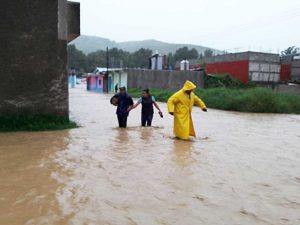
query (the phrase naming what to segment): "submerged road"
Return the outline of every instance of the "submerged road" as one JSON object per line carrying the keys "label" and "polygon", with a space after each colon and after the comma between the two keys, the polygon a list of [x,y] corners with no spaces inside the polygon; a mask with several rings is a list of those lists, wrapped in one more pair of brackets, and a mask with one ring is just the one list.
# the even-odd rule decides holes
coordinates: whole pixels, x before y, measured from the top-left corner
{"label": "submerged road", "polygon": [[86,92],[82,87],[70,91],[70,104],[71,118],[81,124],[80,128],[67,131],[31,133],[0,133],[0,225],[7,225],[128,225],[281,225],[300,225],[300,116],[293,115],[253,114],[209,110],[206,114],[196,107],[193,113],[194,123],[198,136],[194,141],[186,142],[172,139],[172,117],[167,115],[166,104],[159,103],[165,115],[163,120],[157,114],[154,119],[154,128],[140,128],[140,107],[130,115],[127,131],[118,129],[114,107],[109,104],[110,95]]}

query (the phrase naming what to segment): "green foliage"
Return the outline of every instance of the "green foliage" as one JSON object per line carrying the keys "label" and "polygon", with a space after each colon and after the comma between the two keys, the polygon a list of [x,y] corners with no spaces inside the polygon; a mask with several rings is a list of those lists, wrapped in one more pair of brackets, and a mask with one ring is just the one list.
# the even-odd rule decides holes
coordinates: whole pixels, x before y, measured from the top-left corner
{"label": "green foliage", "polygon": [[[129,63],[130,53],[117,48],[111,48],[113,49],[109,49],[110,67],[114,68],[129,67]],[[106,62],[106,51],[105,54],[105,64]]]}
{"label": "green foliage", "polygon": [[195,48],[189,49],[187,48],[189,47],[183,47],[181,48],[180,48],[175,52],[174,57],[175,61],[180,61],[186,59],[188,60],[193,59],[197,59],[199,57],[199,53],[198,52]]}
{"label": "green foliage", "polygon": [[87,55],[88,68],[86,72],[92,72],[95,68],[96,67],[106,67],[107,62],[106,61],[107,56],[106,55],[106,51],[101,50],[97,50],[99,51],[93,52]]}
{"label": "green foliage", "polygon": [[0,117],[0,132],[4,132],[25,131],[37,131],[56,130],[60,130],[76,128],[77,127],[76,123],[69,120],[68,118],[50,115],[44,114],[1,114]]}
{"label": "green foliage", "polygon": [[149,68],[149,58],[152,54],[152,50],[148,49],[141,48],[141,49],[137,51],[132,54],[131,55],[129,65],[128,67],[135,68]]}
{"label": "green foliage", "polygon": [[[133,53],[127,52],[117,48],[109,49],[108,56],[109,54],[109,66],[113,68],[125,67],[132,68],[148,68],[149,64],[149,58],[152,54],[152,51],[149,49],[145,49],[143,48]],[[77,50],[74,45],[68,45],[69,63],[69,68],[74,68],[80,71],[85,72],[91,72],[97,67],[107,67],[107,52],[103,50],[99,50],[95,52],[90,53],[87,55],[83,54],[81,51]]]}
{"label": "green foliage", "polygon": [[219,74],[209,75],[205,74],[205,87],[208,88],[224,87],[233,88],[245,88],[254,87],[255,85],[256,84],[252,83],[245,84],[241,81],[240,80],[233,77],[228,74]]}
{"label": "green foliage", "polygon": [[75,46],[76,45],[69,45],[68,48],[68,52],[69,68],[74,68],[77,70],[82,71],[82,72],[87,70],[88,69],[87,64],[87,60],[86,56],[83,52],[78,50]]}
{"label": "green foliage", "polygon": [[[152,50],[147,48],[142,48],[134,52],[125,51],[118,48],[114,47],[109,49],[109,66],[112,68],[149,68],[149,58],[152,54]],[[97,67],[107,67],[107,54],[105,50],[99,50],[90,53],[86,55],[81,51],[79,51],[73,44],[68,46],[69,64],[69,68],[74,68],[81,72],[91,72]],[[189,49],[188,47],[182,47],[177,50],[175,54],[171,53],[168,54],[168,64],[174,66],[175,66],[176,61],[180,61],[186,58],[187,60],[196,59],[200,58],[197,49],[193,48]],[[213,50],[206,50],[204,55],[210,54],[208,53]],[[203,59],[203,55],[201,52],[201,56]]]}
{"label": "green foliage", "polygon": [[292,47],[289,47],[285,50],[281,52],[282,57],[283,56],[288,55],[294,55],[300,53],[300,48],[299,48],[295,46],[290,46]]}
{"label": "green foliage", "polygon": [[173,53],[169,53],[167,57],[168,57],[168,65],[172,65],[170,66],[174,67],[176,62],[175,59],[174,54]]}
{"label": "green foliage", "polygon": [[204,52],[204,56],[206,57],[210,57],[213,56],[213,50],[209,49],[206,49]]}
{"label": "green foliage", "polygon": [[[245,89],[239,88],[233,88],[217,87],[219,88],[202,89],[198,89],[195,91],[197,96],[199,96],[206,104],[208,108],[212,108],[224,110],[244,112],[269,113],[300,114],[300,96],[276,92],[270,89],[266,88],[249,88]],[[154,89],[150,91],[156,98],[159,101],[166,102],[168,99],[174,92],[169,90],[162,90]],[[129,94],[134,97],[141,97],[141,90],[135,89],[130,89]]]}
{"label": "green foliage", "polygon": [[218,88],[212,88],[214,89],[200,90],[195,91],[206,103],[208,107],[225,110],[245,112],[270,113],[279,113],[296,114],[300,114],[300,96],[275,92],[273,90],[266,88],[258,88],[240,89]]}

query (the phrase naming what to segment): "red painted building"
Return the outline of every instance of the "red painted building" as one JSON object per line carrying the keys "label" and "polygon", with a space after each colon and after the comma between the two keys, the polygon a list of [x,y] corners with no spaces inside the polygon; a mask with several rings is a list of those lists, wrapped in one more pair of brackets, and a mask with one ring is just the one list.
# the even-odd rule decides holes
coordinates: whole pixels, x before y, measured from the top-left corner
{"label": "red painted building", "polygon": [[283,56],[281,59],[281,80],[284,81],[295,81],[299,82],[300,80],[300,54],[294,54],[296,55],[291,55]]}
{"label": "red painted building", "polygon": [[290,80],[291,80],[291,76],[292,66],[291,64],[282,63],[281,65],[280,76],[280,81],[287,82]]}
{"label": "red painted building", "polygon": [[258,82],[280,82],[280,56],[276,54],[261,53],[255,52],[241,52],[243,53],[227,54],[205,58],[206,70],[208,74],[229,74],[247,84],[249,81]]}
{"label": "red painted building", "polygon": [[249,61],[247,60],[239,60],[241,61],[225,62],[219,62],[208,64],[206,64],[206,67],[207,73],[212,74],[229,74],[234,77],[240,80],[245,83],[248,83],[249,81],[249,75],[248,77],[249,71]]}

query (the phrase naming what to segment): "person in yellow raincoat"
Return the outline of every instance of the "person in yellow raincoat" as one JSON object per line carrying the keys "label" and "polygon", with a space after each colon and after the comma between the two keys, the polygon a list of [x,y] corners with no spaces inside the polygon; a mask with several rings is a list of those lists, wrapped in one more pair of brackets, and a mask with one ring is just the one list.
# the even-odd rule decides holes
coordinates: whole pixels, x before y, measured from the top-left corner
{"label": "person in yellow raincoat", "polygon": [[191,114],[193,106],[196,105],[200,107],[203,111],[207,112],[206,106],[202,100],[195,95],[193,91],[197,88],[191,81],[186,81],[183,88],[172,96],[169,99],[167,104],[169,113],[174,116],[174,135],[178,138],[185,140],[188,140],[190,136],[196,137]]}

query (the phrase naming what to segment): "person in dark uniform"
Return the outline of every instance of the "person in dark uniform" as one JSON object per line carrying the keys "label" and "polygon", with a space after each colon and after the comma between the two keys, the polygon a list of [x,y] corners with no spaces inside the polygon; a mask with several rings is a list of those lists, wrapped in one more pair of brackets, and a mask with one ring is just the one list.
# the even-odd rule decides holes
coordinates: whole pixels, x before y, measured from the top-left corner
{"label": "person in dark uniform", "polygon": [[119,92],[118,91],[118,82],[115,86],[115,93]]}
{"label": "person in dark uniform", "polygon": [[155,97],[151,95],[149,89],[144,89],[143,92],[142,96],[138,101],[132,108],[133,109],[137,107],[138,105],[142,104],[142,108],[141,123],[143,127],[152,125],[153,116],[154,112],[154,108],[153,105],[156,107],[159,112],[160,116],[163,117],[163,115],[157,103],[156,102]]}
{"label": "person in dark uniform", "polygon": [[127,126],[127,119],[129,115],[129,113],[132,108],[134,104],[134,103],[131,97],[127,94],[126,89],[125,87],[122,87],[118,90],[120,90],[120,92],[112,97],[110,101],[111,103],[112,104],[117,106],[117,110],[116,112],[118,119],[119,127],[122,128],[126,128]]}

